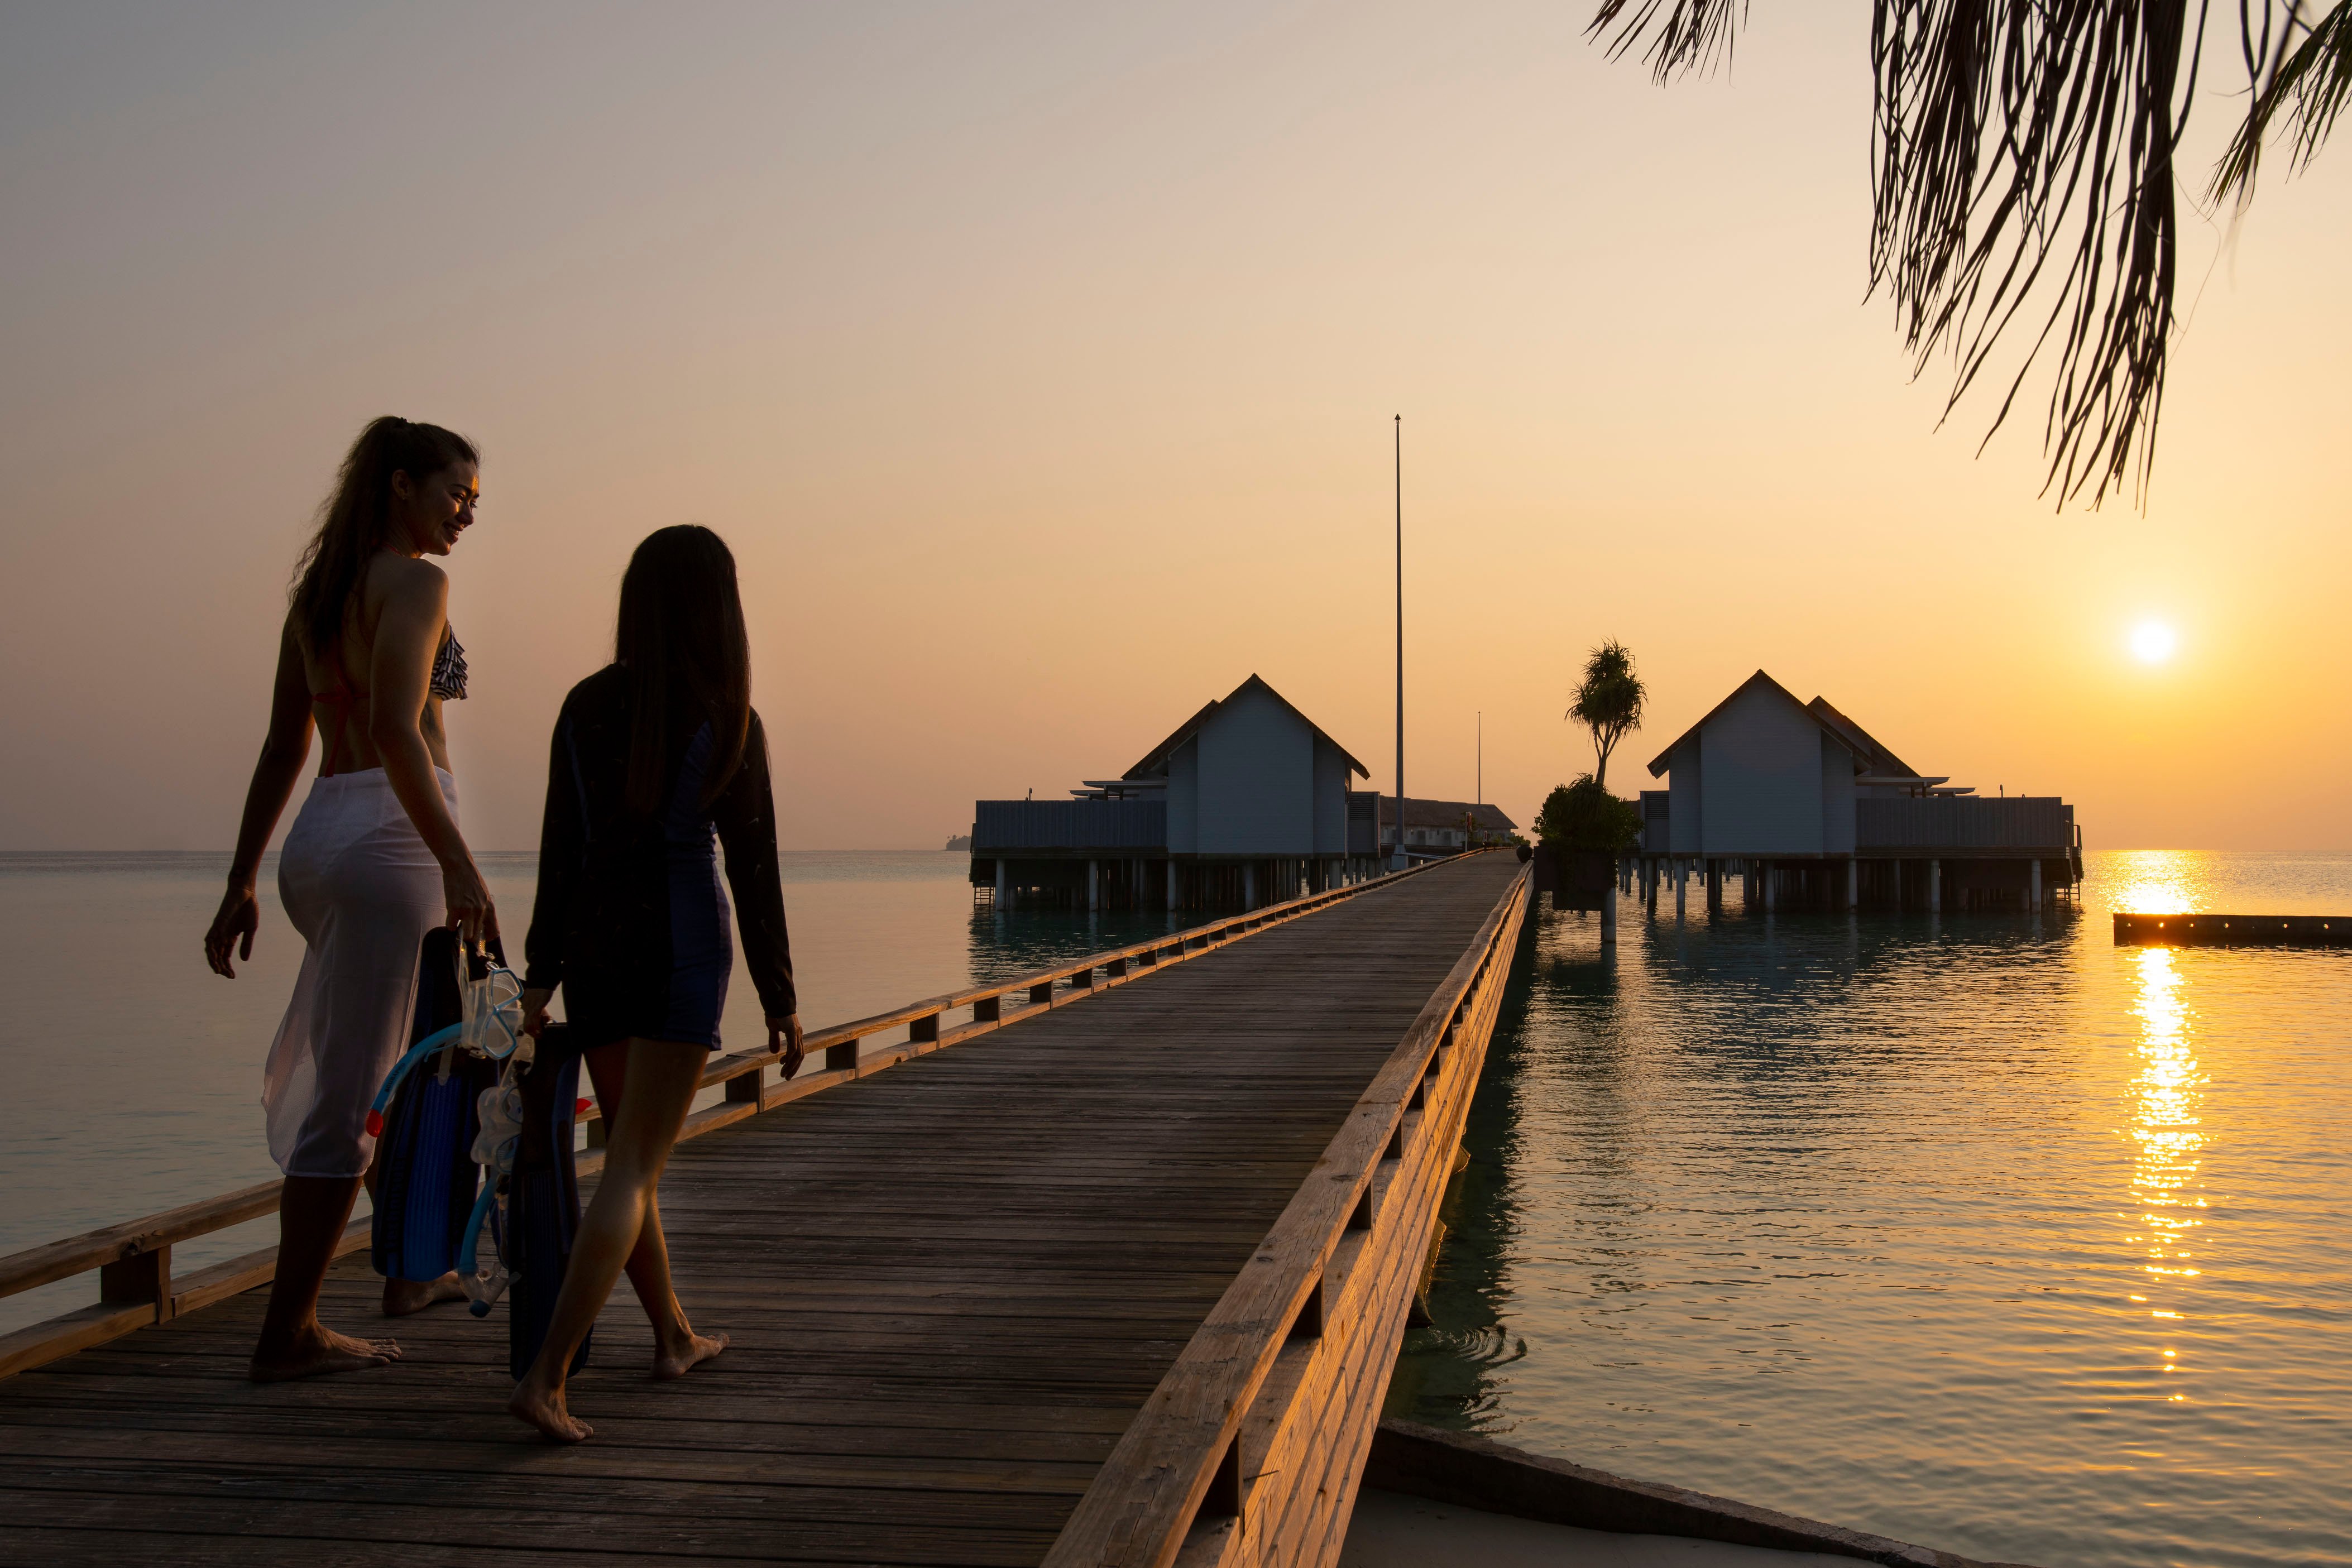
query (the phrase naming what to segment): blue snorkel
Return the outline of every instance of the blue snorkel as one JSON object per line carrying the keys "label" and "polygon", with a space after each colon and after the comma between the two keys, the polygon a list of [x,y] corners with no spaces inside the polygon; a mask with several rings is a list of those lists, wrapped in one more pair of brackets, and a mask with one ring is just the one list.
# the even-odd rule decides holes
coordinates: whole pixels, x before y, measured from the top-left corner
{"label": "blue snorkel", "polygon": [[385,1111],[401,1082],[419,1061],[464,1036],[464,1044],[494,1061],[506,1061],[520,1044],[520,1018],[510,1022],[506,1015],[510,1009],[518,1012],[521,980],[504,966],[486,965],[482,976],[465,988],[473,1001],[476,986],[487,992],[501,976],[512,986],[514,996],[494,1000],[483,994],[487,1006],[414,1043],[392,1067],[372,1104],[364,1123],[369,1136],[382,1135]]}
{"label": "blue snorkel", "polygon": [[462,1032],[462,1024],[446,1026],[415,1043],[397,1061],[386,1077],[366,1116],[366,1132],[371,1137],[383,1135],[384,1112],[400,1083],[418,1061],[450,1043]]}

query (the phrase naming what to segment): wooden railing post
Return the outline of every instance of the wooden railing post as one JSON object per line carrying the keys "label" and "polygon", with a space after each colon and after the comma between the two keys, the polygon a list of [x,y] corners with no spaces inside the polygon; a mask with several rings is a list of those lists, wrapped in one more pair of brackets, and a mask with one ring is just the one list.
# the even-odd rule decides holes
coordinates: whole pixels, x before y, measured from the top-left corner
{"label": "wooden railing post", "polygon": [[760,1102],[765,1069],[754,1068],[728,1080],[724,1086],[724,1100],[729,1103],[749,1103],[756,1105]]}
{"label": "wooden railing post", "polygon": [[827,1046],[825,1051],[824,1068],[827,1071],[856,1068],[858,1060],[860,1042],[857,1038],[853,1038]]}
{"label": "wooden railing post", "polygon": [[1211,1517],[1241,1518],[1244,1512],[1244,1490],[1241,1468],[1240,1440],[1237,1435],[1227,1445],[1211,1479],[1207,1491],[1201,1503],[1199,1512]]}
{"label": "wooden railing post", "polygon": [[1325,1313],[1326,1281],[1318,1276],[1302,1303],[1288,1337],[1294,1339],[1320,1337],[1324,1333],[1326,1325]]}
{"label": "wooden railing post", "polygon": [[922,1043],[936,1042],[939,1037],[939,1014],[935,1012],[912,1019],[908,1024],[908,1038],[910,1042]]}
{"label": "wooden railing post", "polygon": [[111,1305],[154,1305],[158,1322],[171,1317],[171,1247],[163,1245],[103,1264],[100,1269],[100,1293],[101,1302]]}

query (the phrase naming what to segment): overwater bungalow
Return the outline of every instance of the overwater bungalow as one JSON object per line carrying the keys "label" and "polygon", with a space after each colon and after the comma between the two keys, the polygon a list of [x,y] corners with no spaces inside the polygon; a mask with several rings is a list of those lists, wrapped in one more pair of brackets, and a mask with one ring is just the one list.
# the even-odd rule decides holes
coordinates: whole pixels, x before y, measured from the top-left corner
{"label": "overwater bungalow", "polygon": [[1083,780],[1062,800],[976,800],[970,873],[978,897],[1004,904],[1032,904],[1086,909],[1258,905],[1361,880],[1380,869],[1367,833],[1360,846],[1350,843],[1349,781],[1369,769],[1258,675],[1253,674],[1224,697],[1210,701],[1119,776]]}
{"label": "overwater bungalow", "polygon": [[2053,897],[2072,895],[2083,877],[2082,842],[2073,807],[2056,796],[1981,797],[1969,786],[1916,769],[1822,696],[1806,704],[1760,669],[1648,764],[1669,788],[1642,792],[1643,836],[1628,871],[1649,899],[1670,879],[1680,900],[1692,875],[1702,876],[1710,907],[1721,902],[1726,877],[1739,874],[1751,907],[1845,910],[1864,906],[1921,910],[2041,908]]}

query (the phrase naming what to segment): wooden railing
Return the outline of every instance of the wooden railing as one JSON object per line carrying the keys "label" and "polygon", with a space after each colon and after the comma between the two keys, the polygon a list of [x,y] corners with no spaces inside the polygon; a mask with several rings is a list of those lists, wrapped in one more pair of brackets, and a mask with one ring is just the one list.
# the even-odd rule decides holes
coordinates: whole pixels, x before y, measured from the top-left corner
{"label": "wooden railing", "polygon": [[[791,1082],[767,1081],[781,1054],[760,1049],[721,1056],[706,1068],[701,1087],[723,1087],[725,1099],[688,1116],[679,1135],[692,1137],[1101,992],[1276,925],[1425,873],[1418,867],[1143,940],[1004,982],[934,997],[805,1036],[806,1064]],[[271,1281],[278,1249],[266,1247],[174,1280],[170,1261],[173,1245],[277,1212],[283,1181],[273,1179],[177,1208],[0,1257],[0,1299],[94,1270],[100,1274],[98,1302],[0,1337],[0,1377],[5,1377]],[[592,1110],[579,1170],[583,1176],[601,1167],[602,1125]],[[337,1257],[368,1245],[370,1220],[362,1218],[347,1227],[336,1248]],[[874,1047],[868,1042],[904,1030],[903,1037]],[[968,1009],[969,1019],[953,1022],[948,1015]]]}
{"label": "wooden railing", "polygon": [[1451,1173],[1528,904],[1528,872],[1522,870],[1373,1081],[1272,1229],[1158,1385],[1088,1489],[1045,1561],[1048,1568],[1158,1568],[1250,1563],[1335,1564],[1413,1292],[1429,1257],[1437,1209]]}

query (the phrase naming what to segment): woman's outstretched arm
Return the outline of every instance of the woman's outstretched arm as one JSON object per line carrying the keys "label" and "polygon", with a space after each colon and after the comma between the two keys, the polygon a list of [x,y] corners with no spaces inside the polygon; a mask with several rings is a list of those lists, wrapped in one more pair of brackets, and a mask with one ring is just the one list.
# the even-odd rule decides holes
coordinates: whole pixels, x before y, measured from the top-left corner
{"label": "woman's outstretched arm", "polygon": [[259,863],[307,758],[312,728],[311,698],[301,655],[290,617],[283,632],[273,686],[268,729],[248,788],[226,891],[205,942],[207,959],[215,973],[235,978],[232,956],[249,960],[258,921],[257,886]]}
{"label": "woman's outstretched arm", "polygon": [[431,563],[386,554],[373,567],[383,581],[384,598],[373,641],[368,685],[371,695],[369,735],[393,790],[443,872],[449,921],[468,946],[498,933],[495,912],[486,885],[448,810],[421,727],[433,663],[446,622],[446,578]]}
{"label": "woman's outstretched arm", "polygon": [[775,834],[775,820],[763,726],[755,711],[751,715],[741,763],[712,807],[712,816],[725,852],[727,879],[733,893],[745,963],[761,1001],[771,1031],[771,1049],[785,1051],[787,1078],[799,1065],[802,1036],[783,904]]}

